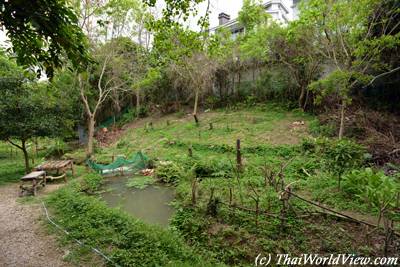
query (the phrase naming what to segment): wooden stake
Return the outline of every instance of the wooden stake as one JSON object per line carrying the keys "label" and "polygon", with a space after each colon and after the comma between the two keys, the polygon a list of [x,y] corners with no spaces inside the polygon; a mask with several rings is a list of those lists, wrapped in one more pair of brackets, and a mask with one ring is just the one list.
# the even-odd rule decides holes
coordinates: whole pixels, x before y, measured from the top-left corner
{"label": "wooden stake", "polygon": [[199,120],[197,116],[197,114],[193,114],[195,122],[198,127],[199,124]]}
{"label": "wooden stake", "polygon": [[192,145],[191,144],[188,148],[188,153],[189,157],[192,157],[193,155]]}
{"label": "wooden stake", "polygon": [[236,153],[237,165],[237,169],[240,170],[242,169],[242,165],[241,148],[240,139],[237,139],[236,144]]}
{"label": "wooden stake", "polygon": [[229,189],[229,204],[231,207],[233,199],[233,194],[231,186]]}
{"label": "wooden stake", "polygon": [[196,198],[197,182],[197,178],[195,177],[192,182],[192,205],[195,206],[196,204]]}

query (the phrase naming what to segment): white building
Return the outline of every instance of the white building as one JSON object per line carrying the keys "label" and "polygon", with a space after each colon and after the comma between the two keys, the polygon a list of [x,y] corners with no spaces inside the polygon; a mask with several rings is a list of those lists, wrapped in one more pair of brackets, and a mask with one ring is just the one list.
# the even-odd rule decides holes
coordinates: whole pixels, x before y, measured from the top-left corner
{"label": "white building", "polygon": [[[298,4],[301,0],[268,0],[263,3],[263,6],[266,12],[271,15],[273,19],[283,24],[287,24],[290,21],[294,20],[298,18]],[[219,25],[211,29],[211,33],[212,32],[222,27],[230,29],[232,34],[232,38],[234,38],[239,34],[244,31],[244,26],[240,25],[237,18],[231,20],[230,15],[224,13],[220,13],[218,17],[219,21]]]}

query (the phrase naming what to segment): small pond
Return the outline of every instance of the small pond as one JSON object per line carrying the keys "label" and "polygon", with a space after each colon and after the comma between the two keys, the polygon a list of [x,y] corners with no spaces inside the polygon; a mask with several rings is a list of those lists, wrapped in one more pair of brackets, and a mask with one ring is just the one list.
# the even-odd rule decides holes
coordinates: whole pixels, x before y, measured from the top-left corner
{"label": "small pond", "polygon": [[145,222],[151,224],[156,224],[164,227],[168,226],[170,219],[174,212],[174,208],[168,204],[174,199],[174,189],[175,188],[157,184],[149,185],[143,189],[131,188],[127,186],[128,179],[135,179],[130,176],[128,177],[112,177],[108,178],[104,188],[107,191],[102,194],[102,198],[112,207],[116,207],[127,212],[136,218],[140,219]]}

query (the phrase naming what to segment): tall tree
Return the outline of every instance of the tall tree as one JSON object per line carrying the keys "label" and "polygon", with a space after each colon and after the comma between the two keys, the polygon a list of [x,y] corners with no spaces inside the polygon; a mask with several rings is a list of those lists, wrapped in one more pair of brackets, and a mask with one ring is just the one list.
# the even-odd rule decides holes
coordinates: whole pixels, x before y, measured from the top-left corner
{"label": "tall tree", "polygon": [[[312,0],[306,1],[301,11],[301,15],[298,25],[315,26],[315,38],[310,38],[307,40],[310,46],[315,46],[319,53],[326,63],[334,67],[334,71],[324,79],[313,84],[312,88],[327,92],[331,92],[335,91],[340,100],[340,116],[339,138],[343,138],[345,127],[345,118],[346,108],[351,102],[350,92],[371,79],[368,74],[371,70],[376,67],[377,59],[385,48],[389,46],[398,46],[400,43],[400,35],[391,35],[390,33],[397,29],[400,25],[394,21],[400,10],[394,9],[385,14],[385,20],[381,16],[384,9],[383,1],[377,0]],[[381,67],[380,71],[384,72],[391,71]],[[331,87],[325,87],[334,83],[337,86]],[[379,33],[373,30],[379,28]]]}
{"label": "tall tree", "polygon": [[88,124],[88,137],[87,156],[91,156],[93,152],[94,133],[97,116],[105,102],[109,100],[113,101],[117,113],[121,111],[120,98],[120,92],[133,87],[133,75],[137,69],[137,55],[142,50],[133,44],[129,38],[139,37],[139,41],[143,39],[144,29],[143,23],[142,4],[137,0],[114,1],[116,0],[103,1],[98,0],[84,1],[76,0],[74,5],[79,11],[82,26],[85,30],[90,39],[93,57],[97,63],[89,65],[85,72],[77,72],[79,88],[82,101],[86,115]]}
{"label": "tall tree", "polygon": [[24,70],[17,66],[14,62],[3,56],[0,56],[0,85],[2,89],[0,100],[0,139],[8,142],[22,151],[24,156],[26,173],[30,171],[29,157],[27,149],[27,142],[33,138],[38,137],[51,137],[63,135],[67,127],[71,126],[70,120],[66,117],[59,98],[55,95],[53,95],[51,89],[49,92],[47,85],[38,83],[31,77],[24,76]]}

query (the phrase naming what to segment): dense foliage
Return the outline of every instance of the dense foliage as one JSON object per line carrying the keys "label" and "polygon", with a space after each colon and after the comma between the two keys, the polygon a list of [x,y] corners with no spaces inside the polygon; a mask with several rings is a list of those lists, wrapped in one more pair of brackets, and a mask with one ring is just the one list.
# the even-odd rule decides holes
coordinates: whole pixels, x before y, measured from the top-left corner
{"label": "dense foliage", "polygon": [[16,53],[18,63],[34,67],[40,67],[38,74],[43,68],[49,76],[53,76],[55,68],[61,67],[64,63],[66,58],[71,61],[75,67],[80,68],[86,64],[89,60],[86,48],[86,38],[78,24],[78,20],[72,9],[68,6],[66,1],[62,0],[51,1],[45,0],[39,1],[0,1],[0,24],[5,30],[12,43],[12,50]]}
{"label": "dense foliage", "polygon": [[0,60],[0,73],[1,71],[0,87],[2,88],[0,102],[0,139],[8,142],[20,149],[24,152],[26,173],[30,171],[29,159],[27,149],[27,142],[38,137],[47,137],[66,136],[71,128],[73,121],[67,116],[63,116],[69,112],[69,107],[65,108],[58,98],[58,91],[50,91],[46,84],[37,83],[29,73],[25,75],[24,70],[17,66],[15,62],[1,55]]}

